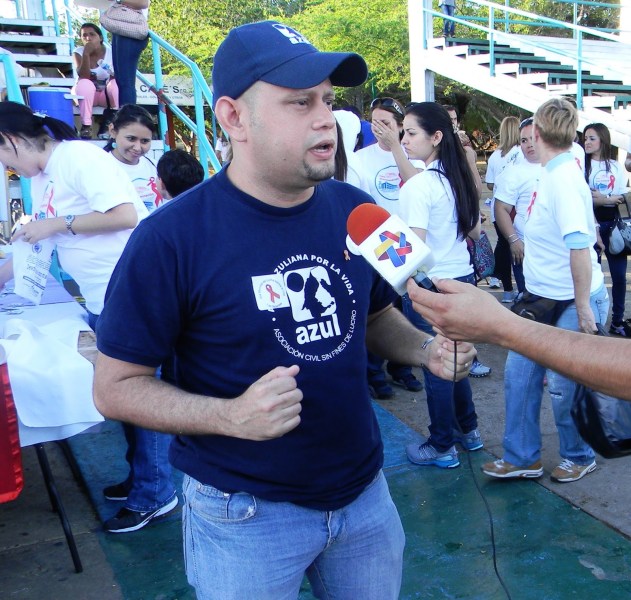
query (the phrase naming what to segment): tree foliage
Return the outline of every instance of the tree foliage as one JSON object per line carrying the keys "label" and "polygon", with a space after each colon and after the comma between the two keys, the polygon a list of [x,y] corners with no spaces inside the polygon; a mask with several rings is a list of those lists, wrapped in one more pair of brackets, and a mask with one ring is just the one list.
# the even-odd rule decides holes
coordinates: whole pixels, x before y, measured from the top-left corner
{"label": "tree foliage", "polygon": [[409,98],[410,81],[407,15],[407,3],[396,0],[334,0],[306,0],[304,10],[287,20],[299,30],[318,48],[328,51],[352,51],[361,54],[367,62],[369,70],[369,79],[363,87],[357,90],[338,90],[339,99],[363,109],[363,104],[377,95],[391,95],[404,100]]}
{"label": "tree foliage", "polygon": [[[338,104],[351,103],[365,111],[371,99],[378,95],[389,95],[406,102],[410,96],[410,83],[407,3],[399,0],[259,0],[152,0],[150,23],[153,30],[198,64],[202,73],[210,80],[213,56],[220,42],[231,28],[249,22],[271,18],[277,19],[295,27],[320,49],[328,51],[355,51],[366,59],[369,69],[369,79],[363,86],[350,90],[338,90]],[[469,128],[485,128],[494,131],[503,116],[512,112],[510,106],[443,78],[437,77],[436,99],[457,105],[467,116],[465,122]],[[562,1],[540,0],[510,0],[510,6],[566,22],[572,22],[573,5]],[[578,23],[592,27],[613,28],[618,24],[619,8],[579,6]],[[477,25],[488,25],[488,9],[471,2],[458,2],[457,16],[477,18]],[[538,24],[514,23],[509,26],[509,32],[536,35],[560,35],[560,32]],[[187,68],[163,52],[162,56],[163,72],[170,74],[187,74]],[[486,32],[458,25],[457,34],[468,37],[486,37]],[[150,52],[145,52],[140,70],[152,71]],[[442,19],[434,20],[435,36],[441,36]],[[499,10],[495,13],[496,21],[502,20],[505,14]],[[516,20],[529,21],[513,15]],[[572,35],[566,29],[563,35]]]}

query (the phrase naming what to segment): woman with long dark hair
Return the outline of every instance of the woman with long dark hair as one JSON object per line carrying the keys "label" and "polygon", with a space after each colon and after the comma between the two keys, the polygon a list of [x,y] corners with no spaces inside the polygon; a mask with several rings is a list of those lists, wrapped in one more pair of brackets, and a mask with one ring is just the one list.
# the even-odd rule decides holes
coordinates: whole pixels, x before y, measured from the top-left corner
{"label": "woman with long dark hair", "polygon": [[[0,107],[0,163],[16,171],[20,176],[30,178],[33,210],[31,221],[25,224],[14,234],[13,239],[21,239],[31,244],[50,238],[55,244],[61,265],[77,283],[86,302],[90,326],[94,326],[103,307],[105,291],[112,272],[134,227],[147,212],[139,201],[133,187],[113,162],[96,146],[77,140],[75,131],[62,121],[48,116],[35,113],[25,105],[14,102],[1,102]],[[0,270],[0,286],[13,277],[13,263],[9,260]]]}
{"label": "woman with long dark hair", "polygon": [[612,158],[611,136],[607,127],[601,123],[593,123],[586,126],[583,133],[583,142],[586,156],[585,161],[585,177],[591,191],[594,209],[612,278],[612,317],[609,333],[631,338],[631,325],[624,318],[626,287],[627,257],[625,254],[612,254],[609,249],[609,242],[615,219],[618,215],[618,206],[624,203],[627,175],[616,160]]}
{"label": "woman with long dark hair", "polygon": [[[410,105],[404,120],[404,135],[402,144],[410,158],[423,160],[427,169],[408,180],[401,190],[399,198],[401,215],[406,222],[429,246],[435,259],[435,266],[428,272],[429,277],[450,278],[474,284],[475,279],[466,242],[467,236],[478,239],[480,232],[478,192],[461,143],[453,128],[449,114],[442,106],[432,101]],[[408,458],[415,464],[451,468],[459,466],[458,453],[454,445],[457,441],[468,450],[479,450],[483,445],[477,426],[477,417],[468,378],[455,383],[437,378],[424,369],[425,384],[430,420],[430,438],[422,445],[414,444],[407,447]],[[403,299],[404,314],[421,330],[432,333],[431,325],[413,310],[410,298],[406,295]]]}

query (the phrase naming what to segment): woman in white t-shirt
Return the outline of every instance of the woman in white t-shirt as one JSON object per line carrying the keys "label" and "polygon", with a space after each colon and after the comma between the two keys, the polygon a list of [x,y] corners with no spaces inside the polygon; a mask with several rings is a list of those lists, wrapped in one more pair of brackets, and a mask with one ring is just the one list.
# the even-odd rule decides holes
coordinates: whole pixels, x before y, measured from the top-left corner
{"label": "woman in white t-shirt", "polygon": [[626,285],[627,257],[623,254],[612,254],[609,250],[609,241],[615,218],[618,214],[618,206],[624,203],[627,179],[627,175],[618,162],[612,159],[611,137],[608,128],[601,123],[594,123],[585,127],[583,134],[585,154],[585,176],[592,193],[594,212],[599,225],[612,280],[612,317],[609,333],[631,338],[631,324],[624,320]]}
{"label": "woman in white t-shirt", "polygon": [[[410,106],[405,116],[403,145],[411,159],[422,159],[427,169],[408,180],[401,190],[399,199],[402,218],[431,249],[436,264],[428,273],[429,277],[450,278],[475,284],[475,278],[466,241],[467,236],[477,239],[480,233],[478,194],[460,142],[453,128],[448,112],[439,103],[423,102]],[[467,378],[456,383],[441,380],[424,369],[425,384],[430,420],[430,437],[425,443],[407,446],[407,457],[415,464],[451,468],[459,466],[458,452],[454,446],[457,441],[469,450],[481,449],[483,445],[477,426],[477,421],[470,383]],[[404,314],[420,329],[432,334],[431,325],[414,311],[409,297],[405,295],[403,299]],[[453,431],[456,425],[460,431]]]}
{"label": "woman in white t-shirt", "polygon": [[[377,204],[393,214],[398,214],[399,194],[402,184],[419,171],[422,166],[417,160],[415,165],[408,158],[401,145],[402,128],[405,109],[398,100],[388,97],[380,97],[373,100],[371,104],[371,129],[378,142],[353,153],[353,158],[349,163],[354,171],[348,182],[369,193]],[[387,381],[382,367],[383,359],[369,352],[368,357],[368,381],[371,394],[378,399],[390,398],[395,394]],[[386,368],[394,383],[410,391],[418,392],[422,389],[422,385],[413,374],[412,367],[390,361]]]}
{"label": "woman in white t-shirt", "polygon": [[515,162],[520,154],[519,139],[519,118],[510,115],[502,120],[500,127],[498,148],[488,157],[485,181],[489,190],[493,191],[490,207],[491,218],[497,234],[497,243],[494,251],[495,265],[494,272],[490,279],[490,288],[497,288],[501,282],[504,291],[502,301],[511,303],[514,297],[511,268],[511,254],[508,242],[498,228],[495,216],[495,192],[498,179],[507,167]]}
{"label": "woman in white t-shirt", "polygon": [[[106,487],[103,491],[106,499],[123,501],[124,505],[119,511],[104,523],[105,530],[114,533],[123,533],[137,530],[145,526],[155,517],[171,512],[178,503],[174,485],[171,479],[171,469],[168,459],[168,452],[172,438],[169,434],[162,433],[123,423],[123,429],[128,446],[126,458],[129,464],[129,473],[125,480]],[[119,163],[134,186],[139,197],[149,212],[153,212],[165,202],[158,188],[158,177],[156,167],[145,155],[150,151],[154,125],[151,115],[142,107],[132,104],[126,104],[117,112],[110,126],[110,141],[105,148]]]}
{"label": "woman in white t-shirt", "polygon": [[[533,140],[533,118],[526,118],[520,124],[519,129],[520,159],[509,165],[497,179],[494,192],[495,196],[495,210],[496,226],[500,235],[506,240],[519,294],[526,290],[523,272],[524,246],[524,233],[525,215],[537,185],[541,169],[538,155]],[[503,301],[513,301],[512,294],[510,298],[503,299]]]}
{"label": "woman in white t-shirt", "polygon": [[[76,281],[86,302],[90,325],[94,326],[103,306],[106,288],[113,270],[134,227],[147,212],[115,161],[91,144],[77,140],[75,131],[58,119],[35,113],[23,104],[3,101],[0,105],[0,163],[13,169],[21,176],[31,178],[32,220],[21,227],[13,236],[13,240],[21,239],[33,245],[47,238],[54,242],[62,268]],[[9,261],[0,268],[0,286],[13,277],[13,263]]]}
{"label": "woman in white t-shirt", "polygon": [[[94,106],[108,107],[114,109],[118,109],[119,93],[117,84],[114,78],[113,63],[111,48],[104,46],[101,30],[94,23],[84,23],[80,29],[80,35],[83,45],[75,48],[73,58],[78,79],[73,89],[73,93],[81,97],[78,101],[81,121],[81,128],[80,135],[82,139],[92,139],[92,114]],[[105,135],[107,128],[102,126],[99,131],[99,137]]]}
{"label": "woman in white t-shirt", "polygon": [[154,122],[152,117],[143,107],[129,104],[124,106],[116,113],[110,126],[110,141],[103,149],[110,153],[120,164],[134,186],[139,197],[150,214],[165,202],[161,194],[158,187],[156,165],[146,155],[151,148],[151,141],[153,136]]}

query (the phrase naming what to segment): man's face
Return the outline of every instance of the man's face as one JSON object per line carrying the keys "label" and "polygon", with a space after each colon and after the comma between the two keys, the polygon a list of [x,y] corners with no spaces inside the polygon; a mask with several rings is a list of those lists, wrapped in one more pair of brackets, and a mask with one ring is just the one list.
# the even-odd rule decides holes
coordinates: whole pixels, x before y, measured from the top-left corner
{"label": "man's face", "polygon": [[449,110],[447,111],[450,117],[454,131],[455,132],[457,132],[459,128],[458,118],[457,114],[455,110]]}
{"label": "man's face", "polygon": [[327,80],[309,89],[296,90],[259,82],[247,91],[243,98],[246,108],[244,119],[247,129],[247,141],[244,149],[256,171],[262,185],[291,193],[304,191],[321,181],[331,178],[334,174],[337,139],[335,120],[332,110],[334,95],[331,83]]}

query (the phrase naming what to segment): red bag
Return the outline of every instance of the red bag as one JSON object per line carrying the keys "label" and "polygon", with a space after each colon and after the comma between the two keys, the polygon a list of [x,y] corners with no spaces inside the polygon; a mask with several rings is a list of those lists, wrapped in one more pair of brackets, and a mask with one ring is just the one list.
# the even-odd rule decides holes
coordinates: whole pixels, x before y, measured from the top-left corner
{"label": "red bag", "polygon": [[23,476],[17,414],[16,411],[9,379],[7,364],[0,364],[0,503],[11,501],[17,498],[23,488],[24,480]]}

